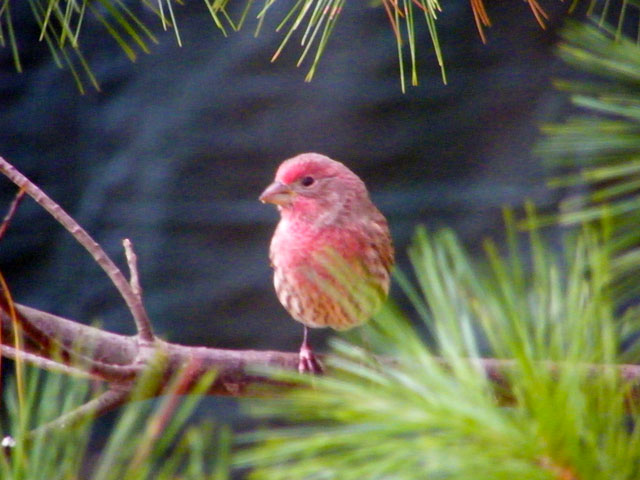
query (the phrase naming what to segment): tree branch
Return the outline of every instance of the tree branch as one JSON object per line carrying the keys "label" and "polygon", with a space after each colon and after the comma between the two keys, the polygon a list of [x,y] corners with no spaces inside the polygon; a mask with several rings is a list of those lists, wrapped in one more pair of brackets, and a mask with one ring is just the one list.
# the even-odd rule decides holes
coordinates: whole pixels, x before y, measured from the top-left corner
{"label": "tree branch", "polygon": [[153,341],[153,334],[147,327],[148,323],[138,316],[140,314],[139,301],[133,290],[120,270],[96,241],[65,211],[44,192],[2,157],[0,157],[0,171],[15,184],[23,190],[32,198],[56,220],[87,250],[97,263],[106,273],[125,301],[134,318],[141,339],[145,341]]}
{"label": "tree branch", "polygon": [[[61,365],[71,365],[75,368],[84,370],[88,375],[110,382],[125,382],[134,379],[139,371],[133,364],[138,351],[138,344],[135,337],[125,337],[131,339],[128,345],[115,344],[111,341],[113,334],[54,316],[41,311],[14,304],[14,314],[17,321],[30,344],[37,346],[38,351],[32,353],[42,359],[52,360]],[[10,306],[3,296],[0,300],[0,308],[2,315],[1,342],[3,346],[11,346],[15,340]],[[35,359],[29,358],[30,363],[38,363]]]}
{"label": "tree branch", "polygon": [[[195,383],[206,373],[212,370],[217,371],[217,376],[208,393],[212,395],[235,396],[248,396],[263,394],[263,386],[283,385],[263,375],[253,373],[256,369],[274,368],[293,371],[297,371],[298,353],[290,352],[222,349],[199,346],[186,346],[157,339],[152,346],[144,351],[141,362],[137,361],[137,341],[135,336],[128,336],[111,333],[22,305],[16,305],[17,312],[29,323],[38,323],[40,332],[50,335],[63,345],[75,345],[83,354],[83,358],[116,368],[125,368],[128,375],[113,380],[101,375],[99,370],[93,373],[105,380],[115,384],[132,386],[160,349],[168,358],[164,374],[167,379],[190,363],[194,365],[191,382]],[[507,387],[509,383],[509,376],[517,366],[516,361],[505,359],[479,358],[470,360],[496,385]],[[640,399],[640,365],[598,365],[584,364],[584,368],[589,375],[598,375],[607,369],[614,369],[623,381],[630,383],[633,388],[632,394],[635,399]],[[11,330],[11,321],[9,315],[2,311],[0,318],[3,332]],[[562,366],[553,362],[541,362],[541,367],[556,372]],[[1,354],[10,356],[10,351],[3,345]],[[394,359],[381,359],[381,363],[391,363]],[[10,338],[3,335],[3,342],[10,342]],[[156,394],[164,393],[161,388]]]}
{"label": "tree branch", "polygon": [[[213,369],[218,373],[209,393],[213,395],[242,396],[250,394],[250,387],[278,383],[266,377],[249,373],[256,367],[270,367],[291,370],[297,370],[298,354],[286,352],[220,349],[196,346],[185,346],[156,339],[152,345],[139,351],[136,337],[116,334],[108,332],[25,306],[15,304],[21,323],[33,327],[24,329],[27,335],[35,330],[38,336],[47,336],[66,349],[76,349],[77,367],[72,357],[69,361],[74,368],[86,368],[89,373],[111,383],[123,385],[133,385],[136,379],[147,367],[159,350],[169,358],[164,375],[169,378],[191,361],[198,366],[192,369],[194,382]],[[11,342],[11,318],[5,311],[1,311],[0,316],[4,344]],[[55,349],[49,349],[40,354],[44,358],[55,353]],[[3,346],[1,352],[9,357],[10,351]]]}

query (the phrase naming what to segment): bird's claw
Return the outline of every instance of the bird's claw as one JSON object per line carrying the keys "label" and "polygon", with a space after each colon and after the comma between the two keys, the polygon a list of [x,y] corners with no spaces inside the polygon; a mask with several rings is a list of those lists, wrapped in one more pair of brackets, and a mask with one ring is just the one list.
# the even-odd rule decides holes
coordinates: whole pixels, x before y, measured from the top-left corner
{"label": "bird's claw", "polygon": [[298,369],[301,374],[322,374],[324,371],[322,364],[316,357],[311,349],[308,346],[304,345],[300,349],[299,356],[299,360]]}

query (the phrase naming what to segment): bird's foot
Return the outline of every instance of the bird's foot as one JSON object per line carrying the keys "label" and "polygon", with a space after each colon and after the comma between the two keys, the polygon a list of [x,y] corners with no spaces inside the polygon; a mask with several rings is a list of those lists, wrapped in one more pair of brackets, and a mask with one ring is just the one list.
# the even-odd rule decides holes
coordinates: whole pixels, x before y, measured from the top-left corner
{"label": "bird's foot", "polygon": [[309,373],[314,374],[322,374],[324,371],[322,364],[316,357],[310,347],[306,345],[300,347],[299,357],[298,371],[303,374]]}

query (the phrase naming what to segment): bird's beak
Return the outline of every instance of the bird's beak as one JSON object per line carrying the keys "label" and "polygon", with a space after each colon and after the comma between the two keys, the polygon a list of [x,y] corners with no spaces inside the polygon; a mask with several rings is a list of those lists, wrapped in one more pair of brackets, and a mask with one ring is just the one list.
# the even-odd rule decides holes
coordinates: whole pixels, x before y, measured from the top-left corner
{"label": "bird's beak", "polygon": [[288,186],[281,182],[275,181],[266,188],[262,193],[258,199],[263,203],[271,203],[277,205],[283,205],[290,202],[294,194],[293,190]]}

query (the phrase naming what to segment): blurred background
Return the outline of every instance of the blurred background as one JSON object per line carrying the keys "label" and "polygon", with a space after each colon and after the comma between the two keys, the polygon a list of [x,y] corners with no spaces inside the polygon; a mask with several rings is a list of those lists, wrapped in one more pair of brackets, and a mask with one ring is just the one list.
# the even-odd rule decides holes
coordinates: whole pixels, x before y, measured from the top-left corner
{"label": "blurred background", "polygon": [[[230,348],[297,349],[303,329],[289,318],[274,296],[267,247],[278,218],[275,208],[256,201],[281,161],[301,152],[316,151],[345,162],[367,183],[373,198],[390,222],[401,268],[408,269],[406,250],[416,224],[454,227],[472,251],[479,248],[483,238],[502,232],[501,207],[531,199],[543,209],[552,206],[560,193],[545,187],[546,171],[530,152],[542,123],[558,119],[567,107],[567,98],[552,89],[551,80],[569,72],[553,54],[568,5],[550,0],[541,5],[549,15],[546,30],[539,27],[525,1],[486,2],[494,26],[487,30],[488,44],[481,44],[468,0],[455,0],[444,5],[438,23],[449,83],[444,86],[425,25],[418,32],[420,85],[401,93],[395,40],[383,9],[348,1],[312,83],[303,82],[307,69],[294,67],[301,50],[292,41],[277,62],[269,63],[283,36],[273,31],[289,6],[276,4],[258,38],[254,37],[255,20],[226,38],[215,27],[204,4],[196,1],[174,7],[184,47],[178,47],[172,32],[162,32],[159,19],[142,9],[136,12],[158,34],[159,44],[132,64],[113,40],[87,18],[82,46],[102,88],[80,96],[69,72],[56,67],[34,23],[27,2],[11,3],[25,72],[16,74],[10,48],[0,49],[0,155],[14,164],[67,210],[124,267],[121,240],[131,238],[139,257],[145,302],[158,334],[174,342]],[[85,323],[99,322],[113,332],[134,333],[133,322],[114,288],[86,252],[33,202],[25,199],[0,249],[0,265],[17,301]],[[0,211],[16,191],[11,183],[0,179]],[[314,332],[312,342],[319,346],[326,333]],[[402,297],[397,286],[392,295]]]}

